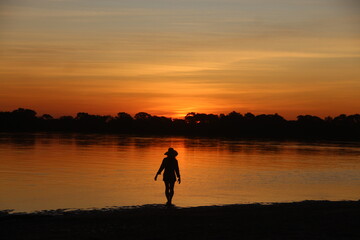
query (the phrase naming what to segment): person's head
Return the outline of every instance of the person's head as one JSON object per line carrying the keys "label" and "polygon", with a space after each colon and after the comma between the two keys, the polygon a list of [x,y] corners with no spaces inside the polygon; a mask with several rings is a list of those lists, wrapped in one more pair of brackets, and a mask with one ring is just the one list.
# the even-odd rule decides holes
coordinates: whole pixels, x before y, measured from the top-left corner
{"label": "person's head", "polygon": [[175,158],[178,154],[179,153],[172,148],[167,149],[169,150],[163,155],[168,155],[166,156],[171,157]]}

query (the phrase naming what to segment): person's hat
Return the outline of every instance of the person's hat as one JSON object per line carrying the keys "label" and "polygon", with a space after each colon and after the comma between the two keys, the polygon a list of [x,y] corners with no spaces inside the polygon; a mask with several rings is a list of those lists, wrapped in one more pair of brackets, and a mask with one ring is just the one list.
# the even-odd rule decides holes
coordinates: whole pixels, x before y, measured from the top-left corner
{"label": "person's hat", "polygon": [[178,154],[179,153],[172,148],[167,149],[169,150],[163,155],[166,155],[176,157]]}

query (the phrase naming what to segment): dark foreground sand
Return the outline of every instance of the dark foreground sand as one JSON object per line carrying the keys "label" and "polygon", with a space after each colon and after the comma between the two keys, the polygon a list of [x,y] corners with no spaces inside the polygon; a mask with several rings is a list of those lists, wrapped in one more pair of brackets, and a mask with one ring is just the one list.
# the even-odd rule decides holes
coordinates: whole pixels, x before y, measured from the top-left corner
{"label": "dark foreground sand", "polygon": [[130,208],[117,208],[94,210],[87,210],[65,211],[61,210],[27,214],[9,214],[4,210],[0,215],[0,239],[133,239],[269,239],[360,239],[360,201],[343,201],[339,202],[321,201],[306,201],[294,203],[280,203],[269,205],[252,204],[248,205],[236,205],[182,208],[167,208],[161,205],[148,205]]}

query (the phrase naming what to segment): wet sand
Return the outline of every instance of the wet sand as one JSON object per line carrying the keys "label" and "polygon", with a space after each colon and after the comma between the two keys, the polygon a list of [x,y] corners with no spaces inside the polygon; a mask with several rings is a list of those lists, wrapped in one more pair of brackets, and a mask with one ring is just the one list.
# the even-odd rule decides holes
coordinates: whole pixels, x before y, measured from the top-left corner
{"label": "wet sand", "polygon": [[196,207],[188,208],[166,207],[162,205],[148,205],[126,208],[114,208],[90,210],[63,210],[45,211],[34,213],[9,213],[3,210],[0,214],[0,233],[1,239],[116,239],[247,239],[360,239],[360,201],[306,201],[293,203],[278,203],[269,205],[253,204]]}

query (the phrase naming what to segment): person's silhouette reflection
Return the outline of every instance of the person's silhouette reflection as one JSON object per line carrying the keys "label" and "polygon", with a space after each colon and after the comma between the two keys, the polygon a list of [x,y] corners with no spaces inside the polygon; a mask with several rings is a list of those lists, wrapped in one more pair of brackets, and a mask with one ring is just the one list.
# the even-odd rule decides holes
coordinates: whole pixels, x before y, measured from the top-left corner
{"label": "person's silhouette reflection", "polygon": [[172,200],[174,193],[174,185],[176,180],[176,176],[178,178],[178,182],[180,185],[181,181],[177,158],[176,160],[176,156],[179,154],[173,148],[169,148],[167,152],[163,155],[167,155],[167,157],[163,159],[162,163],[158,171],[155,176],[154,180],[156,181],[158,175],[161,175],[162,170],[164,170],[163,179],[163,180],[165,184],[165,195],[167,199],[167,201],[166,205],[172,205]]}

